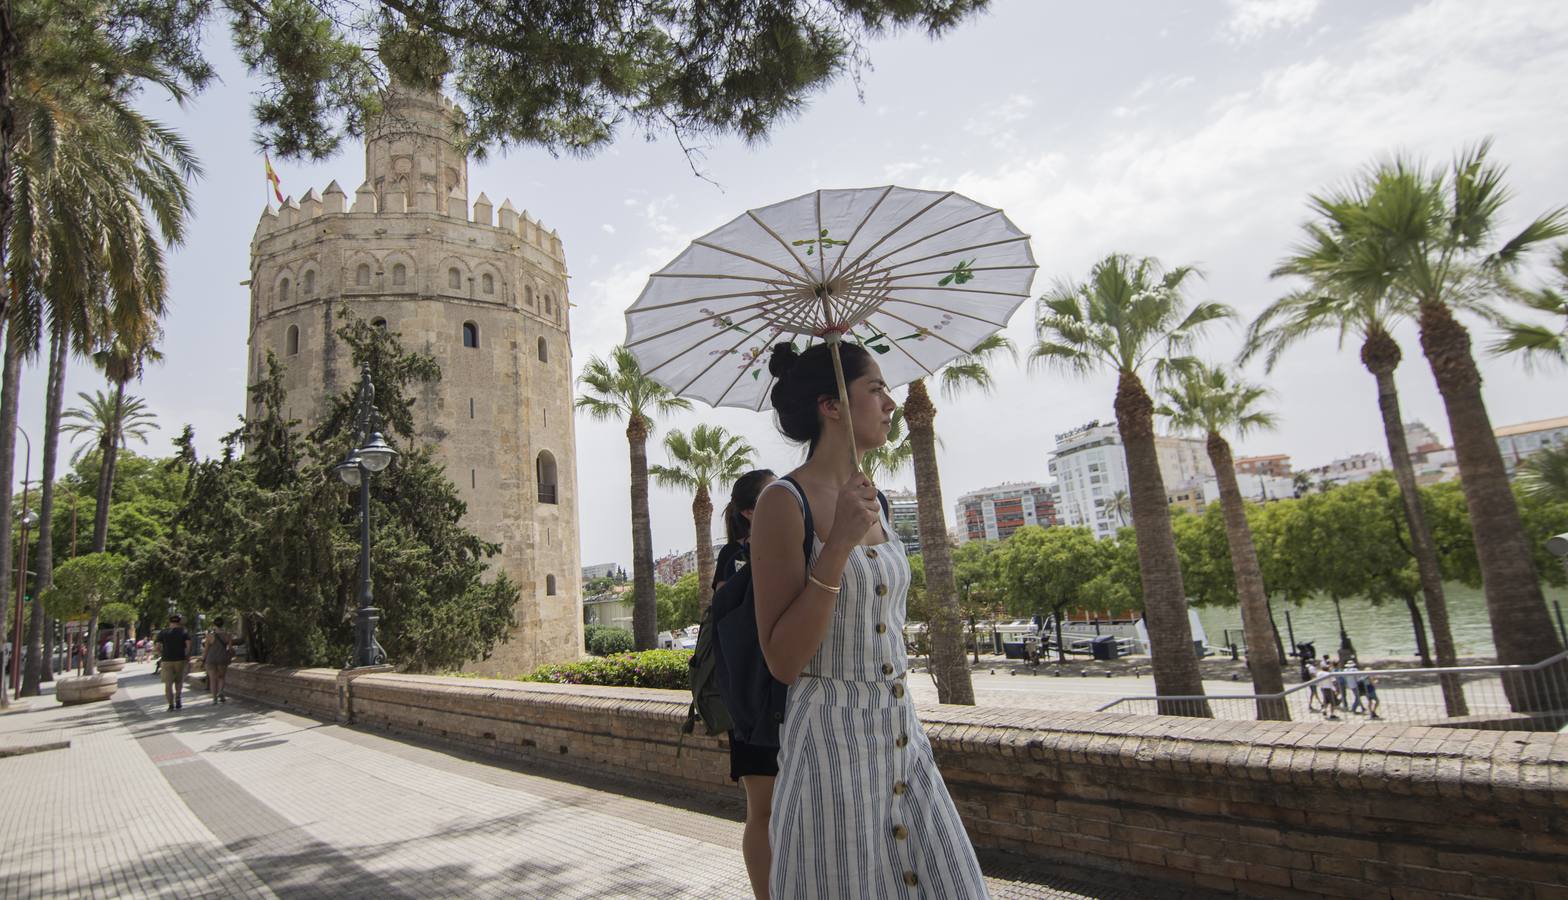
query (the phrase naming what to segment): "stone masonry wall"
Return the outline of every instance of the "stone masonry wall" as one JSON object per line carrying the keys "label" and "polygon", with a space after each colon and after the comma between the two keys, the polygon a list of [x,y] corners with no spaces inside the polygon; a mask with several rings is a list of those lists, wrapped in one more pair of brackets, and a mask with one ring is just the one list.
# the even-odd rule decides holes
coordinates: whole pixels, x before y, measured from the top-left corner
{"label": "stone masonry wall", "polygon": [[[1008,849],[1036,857],[1044,868],[1058,861],[1158,879],[1196,891],[1282,898],[1568,897],[1568,735],[1376,725],[1341,727],[1326,723],[1256,723],[1080,713],[1037,715],[987,708],[927,707],[921,710],[940,768],[976,846]],[[536,758],[638,776],[661,785],[731,795],[724,738],[695,736],[676,748],[689,694],[675,692],[375,674],[340,681],[337,672],[237,664],[230,669],[228,691],[329,719],[350,700],[354,722],[513,759]],[[328,709],[322,688],[330,685],[351,695]]]}

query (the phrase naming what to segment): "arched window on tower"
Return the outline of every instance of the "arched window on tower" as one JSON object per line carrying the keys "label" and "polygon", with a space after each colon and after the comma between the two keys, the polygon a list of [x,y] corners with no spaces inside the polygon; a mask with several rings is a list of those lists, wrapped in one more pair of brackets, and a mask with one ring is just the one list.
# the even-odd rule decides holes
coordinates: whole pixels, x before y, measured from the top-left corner
{"label": "arched window on tower", "polygon": [[533,291],[531,286],[525,286],[524,295],[525,304],[530,307],[534,306],[534,298]]}
{"label": "arched window on tower", "polygon": [[448,271],[448,287],[452,290],[460,290],[462,286],[462,273],[457,267],[451,267]]}
{"label": "arched window on tower", "polygon": [[557,468],[555,459],[549,451],[541,451],[536,460],[536,475],[538,486],[539,503],[552,504],[558,504],[557,481]]}
{"label": "arched window on tower", "polygon": [[316,274],[314,269],[310,269],[304,273],[302,285],[303,294],[306,296],[313,296],[315,292],[315,280]]}
{"label": "arched window on tower", "polygon": [[362,263],[357,266],[355,277],[355,286],[366,287],[370,286],[371,271],[370,267],[367,263]]}
{"label": "arched window on tower", "polygon": [[537,349],[538,360],[541,362],[548,362],[548,346],[545,338],[542,336],[538,338]]}
{"label": "arched window on tower", "polygon": [[392,278],[394,286],[405,286],[407,282],[407,267],[403,264],[399,263],[394,265],[392,272]]}
{"label": "arched window on tower", "polygon": [[289,278],[283,278],[279,284],[278,296],[280,304],[289,303],[290,283]]}
{"label": "arched window on tower", "polygon": [[552,294],[547,293],[545,296],[544,306],[545,314],[552,317],[555,313],[555,302]]}
{"label": "arched window on tower", "polygon": [[299,350],[299,329],[297,325],[290,325],[286,331],[285,349],[286,355],[292,356],[297,354]]}
{"label": "arched window on tower", "polygon": [[551,574],[546,576],[546,592],[547,596],[555,596],[557,592],[556,581],[555,575]]}
{"label": "arched window on tower", "polygon": [[378,317],[371,321],[372,327],[385,331],[387,328],[387,320],[384,318]]}
{"label": "arched window on tower", "polygon": [[470,322],[465,322],[462,327],[463,329],[463,346],[466,348],[478,348],[479,344],[479,332],[477,324]]}
{"label": "arched window on tower", "polygon": [[481,287],[484,294],[494,294],[494,280],[493,275],[489,273],[482,274]]}

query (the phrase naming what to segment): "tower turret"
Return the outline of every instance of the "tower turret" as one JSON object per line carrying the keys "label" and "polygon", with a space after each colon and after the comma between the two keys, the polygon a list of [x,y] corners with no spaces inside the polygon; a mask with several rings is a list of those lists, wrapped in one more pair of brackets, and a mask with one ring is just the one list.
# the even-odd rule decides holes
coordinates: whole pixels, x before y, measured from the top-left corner
{"label": "tower turret", "polygon": [[368,126],[366,146],[366,181],[375,193],[381,210],[393,208],[388,202],[388,194],[401,193],[404,199],[400,209],[419,210],[418,197],[427,192],[435,198],[451,198],[455,192],[467,203],[467,160],[459,145],[463,116],[450,100],[433,91],[420,90],[394,82],[385,95],[383,112]]}

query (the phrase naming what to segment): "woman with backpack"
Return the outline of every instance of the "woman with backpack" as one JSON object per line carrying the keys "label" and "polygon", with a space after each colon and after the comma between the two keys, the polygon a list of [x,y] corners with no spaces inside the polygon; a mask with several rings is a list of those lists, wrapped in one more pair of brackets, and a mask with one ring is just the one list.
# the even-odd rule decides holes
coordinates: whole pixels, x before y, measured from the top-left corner
{"label": "woman with backpack", "polygon": [[[778,748],[752,745],[740,739],[732,730],[729,734],[730,752],[730,778],[741,785],[746,794],[746,817],[742,843],[743,855],[754,894],[760,900],[768,899],[768,878],[771,856],[768,834],[774,783],[778,770]],[[724,511],[727,542],[718,554],[713,585],[715,592],[749,562],[749,543],[752,519],[759,495],[777,477],[771,470],[759,469],[747,473],[737,480],[733,487],[730,501]]]}
{"label": "woman with backpack", "polygon": [[224,629],[224,620],[221,616],[213,619],[213,628],[208,632],[203,662],[208,681],[208,689],[213,703],[226,702],[225,685],[226,671],[233,658],[233,636]]}
{"label": "woman with backpack", "polygon": [[[759,642],[772,675],[789,686],[771,814],[771,898],[983,898],[989,895],[970,841],[936,765],[907,689],[903,632],[910,568],[871,482],[855,464],[862,454],[885,443],[895,405],[874,358],[857,344],[839,344],[849,409],[841,407],[830,348],[822,343],[799,353],[789,343],[775,346],[769,368],[776,381],[770,396],[782,434],[809,447],[807,462],[762,492],[753,520],[751,564]],[[803,559],[808,514],[815,525],[809,556]],[[853,438],[846,432],[845,413],[852,422]]]}

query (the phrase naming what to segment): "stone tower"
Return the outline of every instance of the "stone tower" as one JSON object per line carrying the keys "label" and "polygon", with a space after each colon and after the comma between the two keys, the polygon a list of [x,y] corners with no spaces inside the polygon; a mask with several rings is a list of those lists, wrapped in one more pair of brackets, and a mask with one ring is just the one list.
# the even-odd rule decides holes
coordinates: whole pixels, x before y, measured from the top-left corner
{"label": "stone tower", "polygon": [[350,201],[337,183],[263,212],[252,243],[249,381],[263,374],[268,349],[285,364],[290,413],[309,429],[325,414],[329,397],[352,387],[357,378],[346,346],[335,336],[342,310],[400,333],[405,347],[431,354],[441,366],[442,379],[416,396],[417,439],[432,444],[467,505],[466,526],[503,549],[491,562],[519,585],[518,627],[488,660],[471,662],[470,669],[487,674],[517,674],[544,662],[576,659],[582,648],[577,507],[567,273],[560,238],[506,200],[497,210],[483,192],[469,205],[466,156],[456,139],[461,115],[439,94],[396,88],[367,136],[365,179]]}

